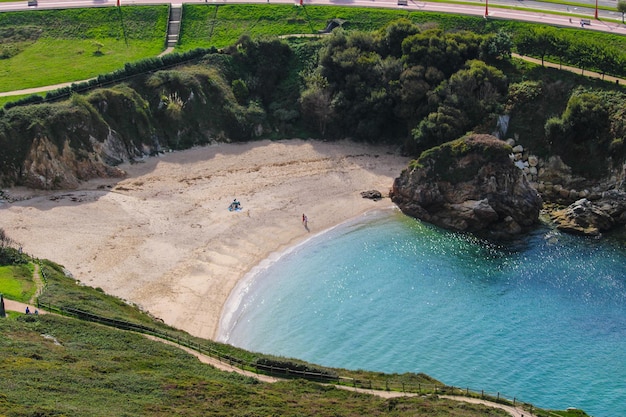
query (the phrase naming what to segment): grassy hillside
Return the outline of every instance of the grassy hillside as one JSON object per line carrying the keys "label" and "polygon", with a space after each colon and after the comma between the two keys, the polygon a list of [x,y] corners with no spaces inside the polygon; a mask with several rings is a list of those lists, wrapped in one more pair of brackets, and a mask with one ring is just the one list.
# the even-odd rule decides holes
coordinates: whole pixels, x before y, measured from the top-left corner
{"label": "grassy hillside", "polygon": [[[0,416],[51,416],[55,415],[96,416],[108,415],[127,416],[208,416],[272,415],[291,416],[395,416],[404,415],[427,416],[507,416],[502,410],[443,399],[431,394],[411,398],[387,399],[337,389],[298,379],[268,384],[232,373],[222,372],[201,363],[194,357],[175,347],[151,340],[139,334],[66,317],[51,315],[27,316],[13,312],[7,319],[0,319],[0,379],[4,382],[0,397]],[[76,284],[74,280],[64,275],[60,266],[45,260],[41,268],[48,282],[41,300],[62,307],[77,307],[93,313],[176,332],[133,307],[96,289]],[[334,370],[354,377],[384,380],[398,376],[358,371]],[[433,381],[424,375],[404,375],[405,380],[426,384]],[[258,355],[223,345],[232,354],[253,358]],[[11,278],[5,273],[6,280],[0,282],[0,291],[5,291]],[[199,343],[212,343],[208,341],[195,340]]]}
{"label": "grassy hillside", "polygon": [[157,55],[164,49],[168,6],[129,6],[120,8],[97,8],[0,13],[0,92],[22,89],[85,79],[123,67],[125,63]]}
{"label": "grassy hillside", "polygon": [[32,279],[33,269],[32,263],[27,264],[20,264],[4,266],[0,266],[0,293],[9,298],[15,300],[22,302],[27,302],[35,293],[36,289]]}
{"label": "grassy hillside", "polygon": [[[479,33],[490,33],[502,30],[512,33],[522,31],[538,25],[524,22],[486,19],[481,17],[417,11],[340,6],[315,6],[297,7],[285,5],[211,5],[184,4],[179,50],[189,50],[198,47],[222,47],[233,44],[243,34],[253,37],[263,35],[277,36],[291,34],[309,34],[324,30],[331,19],[339,19],[344,21],[344,29],[370,31],[375,30],[394,20],[405,18],[417,24],[436,25],[445,30],[469,30]],[[585,31],[585,38],[602,40],[604,44],[622,48],[626,47],[626,39],[622,36],[598,32]],[[578,29],[560,28],[565,33],[581,33]]]}
{"label": "grassy hillside", "polygon": [[0,320],[0,364],[0,378],[4,382],[0,400],[1,414],[9,416],[46,416],[61,415],[84,416],[250,416],[398,416],[403,415],[426,416],[506,416],[505,411],[429,396],[388,400],[299,380],[267,384],[232,373],[222,372],[201,363],[195,358],[176,347],[149,340],[140,335],[66,318],[47,315],[37,317],[20,315],[14,318]]}

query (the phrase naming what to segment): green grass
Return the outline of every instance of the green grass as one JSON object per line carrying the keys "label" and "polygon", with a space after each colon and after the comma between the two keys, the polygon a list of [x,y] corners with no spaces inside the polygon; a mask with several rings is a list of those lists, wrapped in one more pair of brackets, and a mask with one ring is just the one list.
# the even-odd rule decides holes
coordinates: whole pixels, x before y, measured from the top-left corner
{"label": "green grass", "polygon": [[299,380],[267,384],[237,374],[222,372],[203,364],[178,348],[149,340],[140,335],[66,318],[47,315],[38,317],[19,315],[0,321],[0,378],[3,382],[0,404],[3,413],[10,416],[59,415],[86,416],[264,416],[268,415],[295,416],[400,416],[404,415],[453,417],[506,416],[505,411],[429,396],[388,400]]}
{"label": "green grass", "polygon": [[5,34],[4,51],[7,58],[0,60],[0,91],[9,91],[83,80],[123,67],[125,63],[157,55],[164,49],[165,35],[167,24],[167,6],[143,6],[137,7],[80,9],[0,13],[0,31]]}
{"label": "green grass", "polygon": [[[284,5],[203,5],[185,4],[179,44],[177,48],[184,51],[200,47],[222,47],[233,44],[242,35],[246,34],[252,36],[271,35],[275,36],[298,33],[309,34],[323,30],[330,19],[337,18],[345,20],[345,29],[370,31],[376,30],[391,21],[403,17],[419,24],[434,22],[445,30],[456,30],[463,29],[483,33],[491,33],[502,29],[512,33],[532,27],[537,27],[532,23],[493,19],[485,19],[481,17],[404,10],[338,6],[313,6],[299,7]],[[601,39],[603,43],[612,45],[622,49],[626,48],[626,37],[599,32],[585,31],[585,37]],[[564,28],[560,30],[575,33],[580,33],[577,28]]]}
{"label": "green grass", "polygon": [[138,60],[145,57],[158,55],[162,48],[149,41],[135,41],[127,46],[123,40],[110,39],[101,41],[103,45],[100,56],[95,53],[97,49],[92,40],[64,40],[43,38],[39,40],[18,55],[4,63],[0,71],[0,91],[9,91],[87,79],[122,67],[124,63]]}
{"label": "green grass", "polygon": [[[167,6],[130,6],[120,8],[98,8],[0,13],[0,31],[19,27],[26,35],[16,36],[0,45],[0,56],[3,48],[11,58],[0,60],[0,91],[9,91],[68,82],[79,81],[118,69],[126,63],[157,55],[163,50],[167,20]],[[287,5],[239,5],[185,4],[178,51],[186,51],[199,47],[224,47],[232,44],[244,34],[252,36],[275,36],[298,33],[314,33],[325,28],[330,18],[346,19],[346,29],[375,30],[398,17],[405,17],[417,23],[435,22],[444,29],[466,29],[481,33],[492,32],[503,29],[513,33],[535,25],[530,23],[514,21],[486,20],[480,17],[392,9],[316,6],[298,7]],[[626,37],[590,31],[585,31],[585,35],[622,50],[626,50]],[[0,99],[2,104],[13,99]],[[563,32],[577,30],[563,28]]]}
{"label": "green grass", "polygon": [[6,298],[22,302],[28,302],[35,292],[36,288],[32,280],[33,268],[33,264],[20,264],[22,265],[0,266],[0,293],[4,295]]}

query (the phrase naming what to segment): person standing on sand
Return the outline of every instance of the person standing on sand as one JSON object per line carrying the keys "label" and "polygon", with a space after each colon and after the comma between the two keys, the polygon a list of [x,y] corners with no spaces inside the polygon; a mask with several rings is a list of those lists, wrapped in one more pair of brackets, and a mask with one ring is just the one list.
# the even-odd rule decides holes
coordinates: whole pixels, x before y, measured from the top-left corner
{"label": "person standing on sand", "polygon": [[308,230],[308,218],[304,213],[302,216],[302,222],[305,228]]}

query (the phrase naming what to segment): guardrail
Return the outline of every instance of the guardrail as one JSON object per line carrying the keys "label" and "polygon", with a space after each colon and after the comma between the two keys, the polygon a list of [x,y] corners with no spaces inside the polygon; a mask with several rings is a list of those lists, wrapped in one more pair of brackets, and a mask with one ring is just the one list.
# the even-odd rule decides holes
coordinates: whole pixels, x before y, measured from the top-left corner
{"label": "guardrail", "polygon": [[[418,383],[397,378],[389,378],[382,380],[360,379],[328,373],[276,366],[247,361],[185,337],[168,333],[162,330],[140,324],[104,317],[85,311],[69,307],[56,306],[49,303],[43,303],[38,300],[37,307],[47,311],[124,330],[150,335],[191,349],[199,353],[216,359],[222,363],[255,373],[287,379],[305,379],[310,381],[352,387],[356,389],[362,389],[378,391],[400,392],[408,394],[441,395],[459,396],[479,398],[501,404],[512,406],[522,406],[532,413],[534,405],[518,401],[516,397],[510,399],[498,393],[490,393],[480,390],[436,384]],[[40,271],[44,286],[48,285],[45,270],[40,262]]]}

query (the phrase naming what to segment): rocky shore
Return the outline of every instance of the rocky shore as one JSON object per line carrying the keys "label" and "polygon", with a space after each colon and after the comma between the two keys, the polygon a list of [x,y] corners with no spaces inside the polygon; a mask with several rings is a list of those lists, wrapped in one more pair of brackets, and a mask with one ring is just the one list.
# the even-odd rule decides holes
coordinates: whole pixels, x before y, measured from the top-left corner
{"label": "rocky shore", "polygon": [[522,145],[516,144],[514,139],[509,139],[505,142],[512,147],[511,158],[517,167],[525,173],[533,186],[541,196],[544,202],[552,203],[547,209],[551,220],[559,230],[569,233],[597,237],[603,233],[626,225],[626,191],[625,187],[626,165],[621,170],[602,180],[595,181],[573,175],[571,168],[564,163],[559,156],[552,156],[545,160],[528,152]]}
{"label": "rocky shore", "polygon": [[[543,159],[531,153],[513,139],[502,141],[490,135],[469,135],[458,140],[450,142],[425,153],[397,178],[390,193],[393,201],[407,214],[452,230],[474,232],[496,238],[507,238],[521,233],[537,222],[539,210],[547,210],[557,229],[570,233],[599,237],[602,233],[624,226],[626,222],[626,192],[624,182],[626,166],[601,181],[595,181],[573,175],[571,168],[564,163],[558,155]],[[544,207],[542,202],[551,203]]]}

